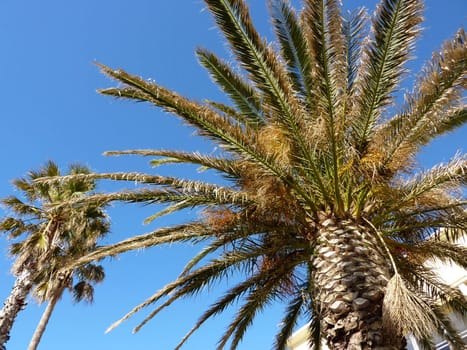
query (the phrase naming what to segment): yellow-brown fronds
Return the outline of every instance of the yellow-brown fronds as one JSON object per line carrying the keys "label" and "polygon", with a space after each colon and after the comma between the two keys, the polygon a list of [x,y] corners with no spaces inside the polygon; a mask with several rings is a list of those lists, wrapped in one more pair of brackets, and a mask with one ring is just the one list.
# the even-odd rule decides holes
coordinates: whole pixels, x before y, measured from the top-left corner
{"label": "yellow-brown fronds", "polygon": [[220,231],[225,232],[226,227],[232,226],[236,222],[238,218],[238,214],[234,211],[227,208],[218,209],[212,208],[208,208],[203,211],[203,215],[207,224],[211,229],[214,232]]}
{"label": "yellow-brown fronds", "polygon": [[274,157],[277,163],[286,166],[290,165],[291,147],[282,127],[271,124],[264,127],[259,131],[258,142],[264,150],[265,154]]}

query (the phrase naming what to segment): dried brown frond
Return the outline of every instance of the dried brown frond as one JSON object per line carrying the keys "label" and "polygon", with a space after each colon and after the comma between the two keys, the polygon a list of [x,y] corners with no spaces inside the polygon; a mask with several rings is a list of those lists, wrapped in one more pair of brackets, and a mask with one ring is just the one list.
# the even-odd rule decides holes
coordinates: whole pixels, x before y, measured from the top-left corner
{"label": "dried brown frond", "polygon": [[392,334],[400,336],[410,333],[417,338],[423,338],[430,337],[435,331],[436,317],[428,304],[418,295],[409,289],[399,274],[397,272],[388,282],[383,304],[383,322],[387,330]]}

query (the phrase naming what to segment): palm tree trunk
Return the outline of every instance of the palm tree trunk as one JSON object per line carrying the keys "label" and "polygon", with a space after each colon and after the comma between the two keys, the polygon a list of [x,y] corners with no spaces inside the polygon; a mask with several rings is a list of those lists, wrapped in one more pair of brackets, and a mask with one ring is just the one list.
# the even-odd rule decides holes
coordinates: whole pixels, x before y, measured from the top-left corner
{"label": "palm tree trunk", "polygon": [[34,333],[29,343],[28,350],[36,350],[38,346],[42,336],[44,333],[53,311],[58,301],[62,295],[65,287],[62,287],[57,290],[49,301],[47,306],[43,313]]}
{"label": "palm tree trunk", "polygon": [[28,268],[23,268],[16,278],[14,285],[10,294],[5,301],[2,309],[0,312],[0,350],[6,350],[5,344],[10,338],[10,334],[12,327],[17,315],[27,304],[26,299],[33,285],[33,277],[32,270]]}
{"label": "palm tree trunk", "polygon": [[331,350],[404,349],[405,343],[402,335],[387,334],[383,328],[382,315],[383,300],[387,282],[390,276],[390,269],[376,239],[368,227],[356,223],[351,220],[340,220],[328,217],[321,225],[316,255],[312,261],[315,268],[314,277],[317,287],[313,296],[320,314],[322,336]]}

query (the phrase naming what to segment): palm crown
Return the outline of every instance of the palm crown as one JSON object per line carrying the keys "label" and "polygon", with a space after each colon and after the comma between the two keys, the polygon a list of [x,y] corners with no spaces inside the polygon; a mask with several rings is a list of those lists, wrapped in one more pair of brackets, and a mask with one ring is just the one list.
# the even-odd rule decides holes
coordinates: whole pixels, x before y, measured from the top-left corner
{"label": "palm crown", "polygon": [[[12,271],[17,274],[34,264],[35,294],[40,300],[45,300],[61,285],[72,288],[73,271],[57,275],[61,267],[68,262],[84,255],[97,247],[97,241],[107,233],[109,228],[105,213],[101,208],[94,205],[60,205],[74,199],[80,198],[94,190],[96,184],[91,180],[79,180],[68,181],[58,184],[52,184],[34,183],[42,177],[60,176],[60,170],[54,162],[49,162],[38,171],[30,171],[27,177],[14,180],[14,186],[23,192],[25,201],[13,195],[2,200],[3,204],[13,211],[14,215],[5,217],[0,223],[0,229],[9,233],[9,238],[15,240],[11,245],[10,252],[16,258]],[[79,281],[73,288],[73,293],[77,300],[85,299],[92,300],[92,286],[87,282],[100,282],[103,278],[103,272],[102,267],[92,264],[85,266],[79,266],[74,272]],[[89,169],[80,165],[71,165],[69,175],[90,173]]]}
{"label": "palm crown", "polygon": [[[54,307],[65,289],[70,289],[76,301],[93,301],[93,283],[101,282],[104,277],[103,267],[91,262],[62,271],[62,267],[96,249],[97,243],[109,230],[109,223],[102,207],[91,203],[68,204],[68,202],[93,193],[96,182],[90,179],[79,179],[50,184],[44,183],[35,183],[41,178],[61,175],[58,166],[51,161],[37,171],[30,171],[26,177],[14,180],[13,184],[21,193],[23,198],[12,196],[2,199],[2,203],[12,212],[0,221],[0,230],[5,232],[13,242],[10,246],[10,253],[15,258],[12,270],[16,277],[15,284],[0,313],[0,349],[4,349],[4,344],[9,338],[9,334],[17,315],[26,303],[27,296],[32,291],[40,302],[50,301],[35,333],[29,349],[36,349]],[[90,174],[89,168],[79,165],[72,165],[69,172],[71,176],[78,174]]]}
{"label": "palm crown", "polygon": [[247,271],[246,277],[211,306],[179,345],[206,320],[242,299],[242,305],[218,344],[221,349],[230,341],[230,348],[236,348],[257,313],[273,300],[286,299],[288,303],[274,347],[282,350],[299,317],[305,315],[310,321],[311,337],[317,347],[322,336],[332,349],[344,349],[356,344],[366,349],[378,346],[403,347],[402,335],[411,333],[427,347],[434,332],[441,334],[457,348],[463,343],[445,314],[453,310],[466,316],[465,300],[459,292],[442,283],[423,264],[427,259],[436,258],[466,267],[466,249],[454,243],[466,229],[466,201],[455,191],[466,185],[467,163],[466,155],[456,155],[451,161],[423,172],[415,172],[415,157],[420,148],[435,138],[463,124],[467,117],[462,95],[466,85],[467,49],[465,31],[459,30],[424,67],[413,88],[399,108],[391,107],[422,20],[422,2],[417,0],[382,0],[369,26],[364,9],[343,16],[338,0],[306,0],[298,14],[286,0],[269,0],[272,23],[278,40],[271,46],[255,31],[245,2],[240,0],[204,0],[239,64],[236,70],[207,49],[198,49],[198,57],[213,79],[233,102],[229,105],[212,101],[196,102],[156,84],[125,72],[101,66],[104,73],[124,85],[99,91],[105,95],[149,102],[180,117],[223,148],[216,156],[165,150],[135,150],[107,153],[116,155],[133,154],[158,157],[152,164],[190,163],[221,172],[228,181],[223,185],[170,177],[135,173],[92,174],[82,177],[134,181],[149,185],[136,190],[94,196],[89,200],[167,203],[171,205],[149,219],[188,207],[204,207],[203,216],[195,221],[159,230],[99,249],[77,262],[81,263],[129,250],[171,242],[203,242],[202,248],[178,278],[126,315],[123,320],[144,307],[168,297],[143,323],[179,298],[192,294],[238,270]]}

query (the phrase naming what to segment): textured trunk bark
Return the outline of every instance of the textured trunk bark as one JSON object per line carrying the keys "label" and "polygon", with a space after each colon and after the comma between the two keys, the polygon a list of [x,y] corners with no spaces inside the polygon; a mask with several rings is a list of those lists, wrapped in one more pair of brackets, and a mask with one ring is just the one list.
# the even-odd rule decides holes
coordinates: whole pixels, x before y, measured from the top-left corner
{"label": "textured trunk bark", "polygon": [[33,275],[30,268],[24,268],[17,276],[17,277],[11,292],[7,299],[5,300],[4,305],[0,313],[0,350],[5,350],[6,348],[5,343],[9,340],[12,327],[17,315],[25,306],[27,304],[26,299],[33,285]]}
{"label": "textured trunk bark", "polygon": [[42,337],[44,333],[53,311],[65,288],[62,288],[56,292],[50,300],[46,308],[43,313],[34,333],[28,346],[28,350],[36,350]]}
{"label": "textured trunk bark", "polygon": [[405,349],[405,339],[400,335],[388,334],[383,330],[382,315],[382,307],[385,290],[390,274],[389,268],[379,248],[378,242],[371,233],[370,229],[366,226],[357,224],[351,220],[341,220],[328,218],[321,223],[317,250],[317,254],[312,262],[315,268],[314,277],[316,287],[314,298],[321,312],[321,333],[331,350]]}

